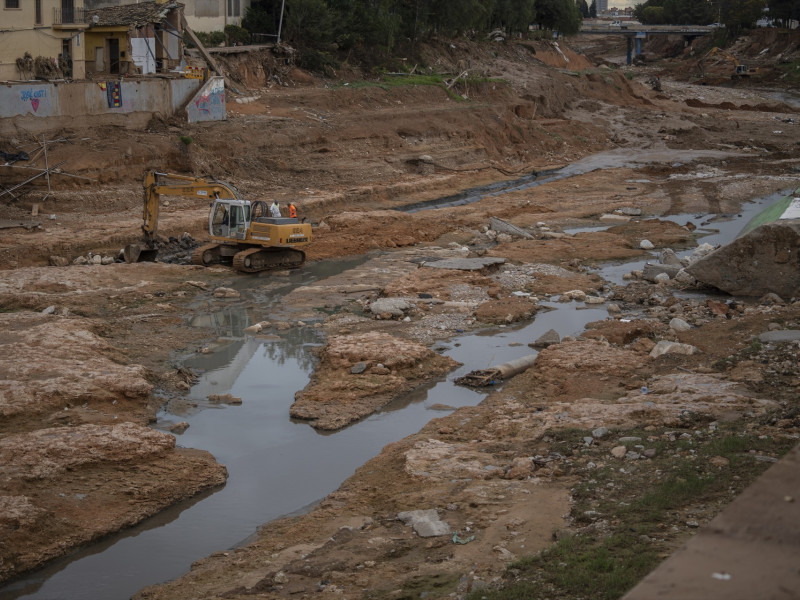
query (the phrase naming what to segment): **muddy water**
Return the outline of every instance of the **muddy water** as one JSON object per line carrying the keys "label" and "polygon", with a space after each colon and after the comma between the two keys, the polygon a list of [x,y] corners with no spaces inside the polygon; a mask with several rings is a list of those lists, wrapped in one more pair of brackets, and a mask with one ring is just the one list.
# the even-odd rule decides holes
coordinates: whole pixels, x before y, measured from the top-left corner
{"label": "muddy water", "polygon": [[[177,439],[182,446],[206,449],[229,469],[227,485],[174,507],[121,534],[109,538],[1,590],[0,599],[23,598],[78,600],[85,599],[109,600],[127,598],[145,586],[173,579],[188,571],[192,561],[243,542],[263,522],[305,510],[339,486],[361,464],[378,453],[384,445],[417,431],[430,419],[458,407],[477,404],[487,393],[454,386],[455,377],[534,352],[526,345],[553,328],[562,336],[580,333],[588,322],[607,318],[606,308],[587,308],[577,303],[550,303],[531,323],[461,336],[436,348],[464,364],[445,379],[409,396],[365,420],[336,433],[321,434],[288,416],[294,393],[306,385],[313,366],[310,349],[323,341],[314,327],[294,328],[270,340],[243,336],[243,328],[268,316],[269,309],[291,288],[357,265],[358,261],[312,266],[280,282],[262,278],[241,278],[236,284],[256,289],[260,293],[258,311],[234,308],[197,315],[197,324],[214,327],[223,343],[215,352],[185,361],[202,375],[189,394],[190,403],[159,414],[160,427],[185,419],[191,427]],[[703,227],[719,229],[709,243],[723,243],[736,235],[748,209],[740,217],[710,224],[707,217],[697,217]],[[229,393],[242,399],[242,406],[209,404],[207,395]],[[615,280],[615,269],[629,273],[634,264],[604,268],[602,276]],[[766,199],[751,208],[754,213],[766,204]]]}
{"label": "muddy water", "polygon": [[470,204],[486,198],[511,192],[524,190],[544,184],[588,173],[599,169],[634,168],[653,163],[671,164],[678,163],[686,163],[705,158],[723,158],[737,153],[706,150],[674,150],[664,149],[620,149],[591,155],[557,170],[552,170],[535,173],[513,180],[503,181],[470,189],[455,195],[408,205],[397,209],[404,212],[415,212],[428,209]]}

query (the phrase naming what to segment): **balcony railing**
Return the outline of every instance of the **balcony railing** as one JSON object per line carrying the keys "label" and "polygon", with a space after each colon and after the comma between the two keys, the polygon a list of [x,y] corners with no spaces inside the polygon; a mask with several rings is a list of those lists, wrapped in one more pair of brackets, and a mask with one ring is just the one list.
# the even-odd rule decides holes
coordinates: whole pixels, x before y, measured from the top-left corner
{"label": "balcony railing", "polygon": [[53,24],[56,25],[81,24],[85,24],[85,13],[84,8],[79,7],[63,10],[60,8],[53,8]]}

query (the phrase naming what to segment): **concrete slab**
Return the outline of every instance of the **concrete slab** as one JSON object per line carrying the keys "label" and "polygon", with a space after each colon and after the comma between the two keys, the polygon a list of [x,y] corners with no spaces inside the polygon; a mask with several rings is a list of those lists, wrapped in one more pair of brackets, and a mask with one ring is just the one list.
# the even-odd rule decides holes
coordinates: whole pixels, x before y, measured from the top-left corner
{"label": "concrete slab", "polygon": [[759,335],[759,340],[763,342],[790,342],[800,340],[800,330],[779,330],[766,332]]}
{"label": "concrete slab", "polygon": [[431,268],[446,269],[473,271],[481,270],[487,267],[506,263],[506,259],[497,257],[482,257],[478,258],[455,258],[439,260],[434,262],[425,262],[422,266]]}

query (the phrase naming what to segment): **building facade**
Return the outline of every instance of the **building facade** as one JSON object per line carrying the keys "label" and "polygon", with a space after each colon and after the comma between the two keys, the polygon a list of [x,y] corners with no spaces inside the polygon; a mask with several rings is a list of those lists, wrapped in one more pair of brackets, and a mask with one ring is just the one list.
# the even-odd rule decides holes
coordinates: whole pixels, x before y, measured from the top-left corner
{"label": "building facade", "polygon": [[[202,32],[223,31],[226,25],[240,25],[247,9],[251,4],[251,0],[181,0],[184,7],[184,15],[190,28],[196,31]],[[135,0],[84,0],[87,9],[104,8],[136,3]]]}
{"label": "building facade", "polygon": [[85,31],[88,27],[85,21],[83,3],[79,0],[0,0],[0,80],[5,81],[33,79],[38,76],[46,76],[51,79],[64,78],[81,79],[85,77]]}

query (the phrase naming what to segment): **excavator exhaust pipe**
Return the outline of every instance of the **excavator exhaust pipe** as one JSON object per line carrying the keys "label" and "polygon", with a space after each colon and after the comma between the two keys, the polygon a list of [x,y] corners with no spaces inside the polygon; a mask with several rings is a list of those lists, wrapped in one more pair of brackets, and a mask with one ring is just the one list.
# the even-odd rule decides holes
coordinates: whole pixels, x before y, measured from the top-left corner
{"label": "excavator exhaust pipe", "polygon": [[139,244],[128,244],[123,250],[124,259],[126,263],[147,262],[154,262],[156,258],[158,251],[157,249],[145,247]]}

